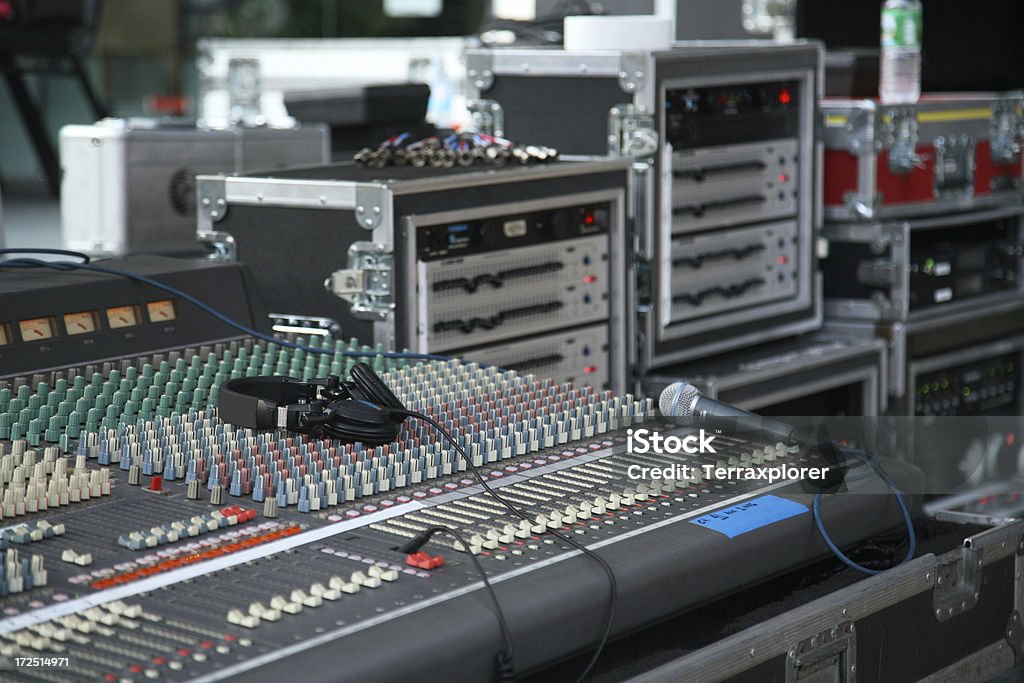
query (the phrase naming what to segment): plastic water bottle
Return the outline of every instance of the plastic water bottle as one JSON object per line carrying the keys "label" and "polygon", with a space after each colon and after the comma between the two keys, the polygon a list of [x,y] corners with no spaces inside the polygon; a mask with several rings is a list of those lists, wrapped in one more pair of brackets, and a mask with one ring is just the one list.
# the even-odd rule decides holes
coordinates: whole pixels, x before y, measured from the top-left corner
{"label": "plastic water bottle", "polygon": [[885,104],[916,103],[920,94],[921,40],[922,28],[922,6],[920,0],[886,0],[882,8],[881,21],[880,100]]}

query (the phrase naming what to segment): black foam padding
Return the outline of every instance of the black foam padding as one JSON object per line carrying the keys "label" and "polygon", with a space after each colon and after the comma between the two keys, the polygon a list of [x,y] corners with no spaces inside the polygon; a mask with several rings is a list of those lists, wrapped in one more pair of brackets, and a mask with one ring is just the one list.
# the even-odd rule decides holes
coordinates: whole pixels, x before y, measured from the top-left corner
{"label": "black foam padding", "polygon": [[366,363],[356,363],[350,370],[351,377],[366,399],[389,408],[405,410],[404,405],[381,378]]}
{"label": "black foam padding", "polygon": [[400,422],[396,422],[391,415],[390,409],[377,404],[355,399],[334,402],[329,409],[330,417],[324,429],[331,436],[343,442],[361,442],[371,445],[378,445],[394,441],[398,436]]}

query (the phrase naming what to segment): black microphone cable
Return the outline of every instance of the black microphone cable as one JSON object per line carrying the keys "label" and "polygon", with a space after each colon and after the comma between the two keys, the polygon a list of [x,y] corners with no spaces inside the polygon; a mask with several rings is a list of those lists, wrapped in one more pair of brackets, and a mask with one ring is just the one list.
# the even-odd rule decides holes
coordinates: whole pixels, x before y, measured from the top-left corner
{"label": "black microphone cable", "polygon": [[406,554],[411,554],[420,550],[437,533],[442,533],[450,535],[460,544],[481,577],[484,585],[494,606],[503,641],[503,649],[496,655],[496,662],[499,678],[502,683],[512,683],[515,679],[513,648],[510,629],[493,587],[486,572],[476,556],[469,550],[469,546],[458,532],[448,527],[435,526],[427,529],[399,548],[399,552]]}
{"label": "black microphone cable", "polygon": [[[555,530],[545,530],[549,534],[578,550],[599,565],[607,576],[610,593],[600,638],[595,650],[583,671],[577,679],[577,683],[583,681],[593,668],[606,645],[610,637],[616,609],[618,588],[614,572],[605,559],[575,540]],[[514,515],[532,524],[535,523],[527,515],[505,499],[490,486],[466,452],[449,431],[434,419],[422,413],[405,409],[392,409],[393,414],[402,415],[426,422],[435,428],[465,460],[472,473],[485,491],[500,504]],[[503,629],[508,627],[495,594],[494,599],[500,623]],[[416,547],[422,547],[433,533],[429,530],[416,537],[413,541],[419,541],[421,535],[427,535],[426,539]],[[459,541],[467,553],[475,559],[466,543]],[[509,655],[511,651],[509,643]]]}

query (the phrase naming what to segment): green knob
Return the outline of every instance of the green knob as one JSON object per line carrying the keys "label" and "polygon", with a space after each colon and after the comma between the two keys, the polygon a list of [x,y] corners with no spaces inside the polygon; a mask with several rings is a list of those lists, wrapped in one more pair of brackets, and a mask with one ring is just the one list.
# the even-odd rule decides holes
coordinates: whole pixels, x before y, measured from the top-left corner
{"label": "green knob", "polygon": [[60,438],[62,427],[59,416],[55,416],[50,419],[43,437],[47,442],[57,442]]}

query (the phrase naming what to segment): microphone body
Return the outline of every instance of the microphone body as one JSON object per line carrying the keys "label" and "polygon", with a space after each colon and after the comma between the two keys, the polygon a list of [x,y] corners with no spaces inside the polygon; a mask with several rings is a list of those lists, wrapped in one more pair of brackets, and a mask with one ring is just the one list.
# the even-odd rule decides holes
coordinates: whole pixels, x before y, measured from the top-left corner
{"label": "microphone body", "polygon": [[664,389],[660,397],[659,406],[663,415],[680,419],[681,424],[727,431],[754,433],[786,443],[791,443],[796,428],[779,421],[758,415],[704,396],[693,386],[684,382],[676,382]]}

